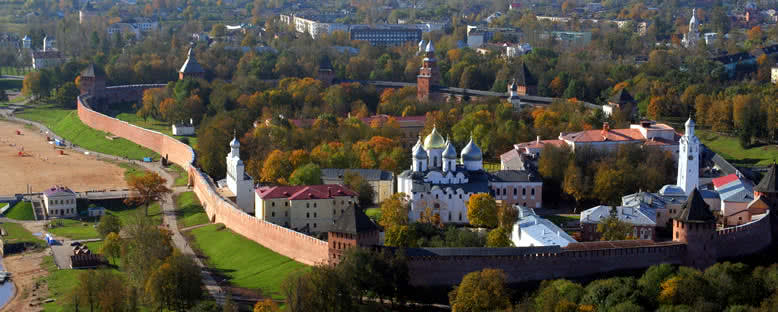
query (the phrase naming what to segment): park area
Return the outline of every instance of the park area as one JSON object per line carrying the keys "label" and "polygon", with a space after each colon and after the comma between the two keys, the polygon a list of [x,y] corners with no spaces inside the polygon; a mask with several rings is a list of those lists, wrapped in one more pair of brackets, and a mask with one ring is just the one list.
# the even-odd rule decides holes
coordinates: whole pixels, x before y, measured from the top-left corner
{"label": "park area", "polygon": [[[90,221],[82,221],[70,219],[59,219],[51,221],[51,227],[48,231],[58,237],[65,237],[72,240],[93,239],[100,237],[95,226],[98,224],[98,219]],[[92,203],[98,206],[106,208],[105,213],[118,217],[122,225],[128,224],[137,213],[141,213],[145,208],[142,206],[132,206],[126,205],[122,200],[116,199],[114,200],[109,200],[93,201]],[[149,206],[148,214],[154,224],[158,225],[162,224],[162,211],[159,203],[154,203]]]}
{"label": "park area", "polygon": [[696,134],[705,146],[736,166],[751,167],[763,167],[772,164],[775,159],[778,159],[778,146],[774,145],[756,145],[749,148],[743,148],[740,143],[737,137],[720,134],[710,130],[705,130],[697,129]]}
{"label": "park area", "polygon": [[[96,157],[73,152],[65,149],[61,155],[55,146],[46,141],[46,136],[28,127],[5,121],[0,121],[0,172],[5,173],[4,179],[0,179],[0,193],[7,195],[26,192],[28,184],[34,192],[39,192],[54,185],[64,185],[75,191],[79,191],[127,188],[123,175],[125,170],[116,165],[96,159]],[[17,129],[21,134],[17,135]]]}
{"label": "park area", "polygon": [[307,266],[277,253],[225,228],[223,224],[213,224],[197,228],[185,233],[198,252],[207,258],[207,266],[213,271],[229,280],[230,284],[235,287],[260,290],[262,296],[281,300],[283,296],[280,291],[280,285],[288,275],[298,270],[306,270]]}

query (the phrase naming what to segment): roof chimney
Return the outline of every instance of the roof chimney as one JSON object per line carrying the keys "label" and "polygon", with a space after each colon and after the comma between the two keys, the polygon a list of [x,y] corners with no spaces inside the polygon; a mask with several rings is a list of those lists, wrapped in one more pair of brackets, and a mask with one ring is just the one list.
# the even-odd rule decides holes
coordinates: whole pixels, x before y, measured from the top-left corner
{"label": "roof chimney", "polygon": [[539,145],[540,141],[540,136],[537,136],[536,139],[536,143],[538,143]]}
{"label": "roof chimney", "polygon": [[603,131],[608,131],[610,130],[609,125],[609,123],[608,122],[604,122],[603,125]]}

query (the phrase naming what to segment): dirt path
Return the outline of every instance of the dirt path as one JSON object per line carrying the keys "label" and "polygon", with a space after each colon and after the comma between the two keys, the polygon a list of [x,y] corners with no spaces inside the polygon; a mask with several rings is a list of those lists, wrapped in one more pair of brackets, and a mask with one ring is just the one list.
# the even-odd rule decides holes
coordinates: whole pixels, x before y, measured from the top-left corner
{"label": "dirt path", "polygon": [[30,252],[8,256],[3,258],[3,263],[4,267],[7,271],[12,273],[12,280],[16,289],[13,298],[0,311],[12,311],[16,312],[31,311],[42,311],[41,299],[47,297],[48,289],[43,282],[41,287],[36,289],[36,281],[47,274],[46,270],[42,268],[42,264],[43,258],[49,254],[48,249],[40,251]]}

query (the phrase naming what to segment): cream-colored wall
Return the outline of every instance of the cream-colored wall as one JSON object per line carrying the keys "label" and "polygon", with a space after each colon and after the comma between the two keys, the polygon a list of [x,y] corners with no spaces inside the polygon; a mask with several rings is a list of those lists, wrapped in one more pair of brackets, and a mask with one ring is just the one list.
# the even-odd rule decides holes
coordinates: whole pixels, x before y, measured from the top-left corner
{"label": "cream-colored wall", "polygon": [[51,217],[72,217],[77,215],[77,206],[76,199],[75,195],[54,196],[50,197],[45,194],[43,196],[44,206],[46,210],[47,215]]}
{"label": "cream-colored wall", "polygon": [[340,216],[346,208],[354,204],[356,200],[356,197],[346,196],[341,196],[334,199],[291,200],[290,215],[290,227],[293,229],[301,229],[307,225],[311,232],[325,232],[329,231],[336,218]]}
{"label": "cream-colored wall", "polygon": [[257,196],[255,202],[255,217],[283,226],[288,227],[290,226],[290,211],[289,200],[285,198],[268,199],[264,200]]}

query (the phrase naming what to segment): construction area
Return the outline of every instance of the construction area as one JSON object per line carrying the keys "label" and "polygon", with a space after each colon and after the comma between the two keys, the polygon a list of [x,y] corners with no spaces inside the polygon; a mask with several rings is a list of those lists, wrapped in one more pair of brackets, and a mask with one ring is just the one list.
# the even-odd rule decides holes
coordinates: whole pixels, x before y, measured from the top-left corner
{"label": "construction area", "polygon": [[99,160],[94,156],[81,154],[62,146],[54,139],[36,129],[27,128],[20,124],[0,120],[0,172],[5,173],[0,182],[0,195],[9,195],[30,192],[39,192],[53,185],[65,185],[75,191],[81,191],[123,189],[127,186],[124,179],[124,169],[114,164]]}

